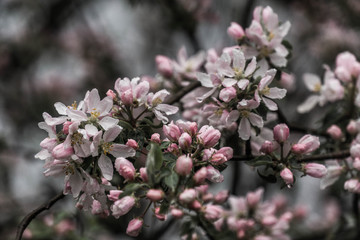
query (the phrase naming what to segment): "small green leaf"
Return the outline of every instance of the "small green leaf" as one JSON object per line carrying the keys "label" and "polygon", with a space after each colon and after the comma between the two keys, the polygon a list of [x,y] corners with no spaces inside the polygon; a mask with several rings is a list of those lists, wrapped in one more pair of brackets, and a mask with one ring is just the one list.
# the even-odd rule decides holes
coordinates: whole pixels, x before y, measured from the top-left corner
{"label": "small green leaf", "polygon": [[172,172],[172,173],[164,178],[164,183],[173,191],[175,191],[177,184],[178,184],[179,178],[178,174],[174,172]]}
{"label": "small green leaf", "polygon": [[163,164],[163,155],[159,145],[155,143],[151,143],[150,149],[147,157],[146,164],[146,169],[150,185],[154,185],[156,182],[156,177],[157,173],[161,168]]}
{"label": "small green leaf", "polygon": [[276,183],[277,181],[276,176],[272,174],[265,175],[259,172],[261,171],[257,170],[258,175],[266,181],[272,183]]}
{"label": "small green leaf", "polygon": [[132,130],[133,128],[128,122],[121,120],[120,119],[118,124],[122,127],[126,129]]}
{"label": "small green leaf", "polygon": [[123,190],[123,193],[118,197],[121,198],[125,196],[131,195],[131,194],[136,192],[138,190],[144,186],[146,186],[146,184],[134,183],[129,183],[131,184],[127,184]]}

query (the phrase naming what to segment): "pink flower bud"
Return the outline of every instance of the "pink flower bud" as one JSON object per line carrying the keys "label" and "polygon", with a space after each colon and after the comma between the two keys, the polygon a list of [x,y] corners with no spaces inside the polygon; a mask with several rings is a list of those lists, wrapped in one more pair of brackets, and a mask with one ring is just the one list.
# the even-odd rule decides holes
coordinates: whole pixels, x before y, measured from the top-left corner
{"label": "pink flower bud", "polygon": [[65,148],[63,143],[62,143],[58,145],[52,150],[52,154],[53,158],[58,159],[62,159],[67,158],[74,154],[74,151],[72,147]]}
{"label": "pink flower bud", "polygon": [[128,140],[126,144],[128,146],[136,150],[137,148],[138,150],[138,146],[139,147],[137,142],[136,141],[132,139],[128,139]]}
{"label": "pink flower bud", "polygon": [[306,174],[312,177],[317,178],[321,178],[326,175],[327,171],[327,169],[324,165],[315,163],[309,163],[305,165],[304,169]]}
{"label": "pink flower bud", "polygon": [[294,216],[292,212],[288,211],[284,213],[280,216],[280,217],[279,219],[284,221],[289,222],[293,219]]}
{"label": "pink flower bud", "polygon": [[214,196],[212,193],[207,193],[202,196],[202,199],[204,202],[208,202],[213,200]]}
{"label": "pink flower bud", "polygon": [[137,237],[139,234],[142,228],[143,223],[143,219],[141,218],[134,218],[136,219],[132,219],[129,223],[126,232],[129,236],[133,237]]}
{"label": "pink flower bud", "polygon": [[192,122],[188,121],[178,120],[177,122],[176,120],[176,125],[183,131],[181,132],[186,132],[192,136],[195,136],[197,133],[198,127],[196,122]]}
{"label": "pink flower bud", "polygon": [[331,125],[327,130],[326,132],[330,135],[330,137],[334,139],[335,140],[339,140],[343,138],[343,134],[341,128],[336,125]]}
{"label": "pink flower bud", "polygon": [[279,124],[275,126],[273,130],[274,138],[278,143],[283,143],[288,139],[289,135],[289,129],[287,125],[285,124]]}
{"label": "pink flower bud", "polygon": [[189,146],[190,148],[192,142],[192,138],[188,133],[184,132],[179,138],[178,143],[179,141],[179,145],[181,149],[185,150],[189,149]]}
{"label": "pink flower bud", "polygon": [[232,22],[230,26],[228,27],[227,32],[229,36],[236,40],[243,38],[243,37],[245,34],[244,30],[243,29],[240,25],[235,22]]}
{"label": "pink flower bud", "polygon": [[109,89],[106,93],[106,95],[110,97],[114,100],[116,97],[116,95],[113,90]]}
{"label": "pink flower bud", "polygon": [[213,155],[212,156],[210,160],[210,162],[214,165],[219,165],[224,163],[228,160],[227,159],[224,155],[220,153],[217,153]]}
{"label": "pink flower bud", "polygon": [[155,59],[157,67],[158,72],[162,75],[166,77],[171,77],[173,73],[173,65],[171,59],[168,58],[168,57],[160,55],[157,55]]}
{"label": "pink flower bud", "polygon": [[266,140],[262,145],[260,149],[260,152],[262,152],[266,154],[270,154],[271,153],[275,150],[274,143],[271,141]]}
{"label": "pink flower bud", "polygon": [[127,180],[134,180],[136,171],[132,163],[126,159],[121,157],[120,157],[115,160],[115,168],[119,173],[122,176]]}
{"label": "pink flower bud", "polygon": [[356,193],[360,193],[360,184],[358,179],[351,179],[347,180],[344,184],[344,189],[349,191],[350,192]]}
{"label": "pink flower bud", "polygon": [[161,143],[160,134],[156,133],[155,133],[153,134],[152,134],[151,138],[151,142],[157,143],[160,144]]}
{"label": "pink flower bud", "polygon": [[228,160],[230,160],[233,156],[233,149],[230,147],[223,147],[221,148],[216,152],[219,153],[223,154],[226,158]]}
{"label": "pink flower bud", "polygon": [[353,167],[358,170],[360,171],[360,158],[356,157],[353,162]]}
{"label": "pink flower bud", "polygon": [[281,74],[280,81],[280,85],[285,88],[285,89],[289,91],[293,91],[295,87],[295,78],[294,74],[289,74],[285,72],[282,72]]}
{"label": "pink flower bud", "polygon": [[68,135],[69,133],[69,129],[70,125],[74,122],[68,121],[67,121],[63,123],[63,129],[62,129],[64,133],[64,134]]}
{"label": "pink flower bud", "polygon": [[105,217],[109,215],[109,214],[108,210],[103,207],[101,203],[101,202],[97,201],[99,200],[94,200],[92,203],[91,209],[91,213],[94,215],[99,215]]}
{"label": "pink flower bud", "polygon": [[130,196],[126,196],[122,198],[114,202],[114,203],[111,207],[112,215],[116,218],[118,218],[126,214],[132,209],[135,204],[135,198]]}
{"label": "pink flower bud", "polygon": [[205,180],[207,176],[207,171],[206,167],[203,167],[200,169],[194,174],[193,179],[195,183],[196,184],[198,185],[203,183]]}
{"label": "pink flower bud", "polygon": [[191,202],[189,206],[189,208],[194,210],[197,211],[201,209],[202,207],[201,203],[197,200],[195,200]]}
{"label": "pink flower bud", "polygon": [[178,219],[183,217],[184,214],[182,210],[176,208],[172,208],[174,209],[171,209],[171,213],[173,217],[178,218]]}
{"label": "pink flower bud", "polygon": [[183,155],[179,157],[176,162],[175,170],[178,174],[182,176],[186,176],[190,174],[192,170],[193,164],[193,162],[191,158],[185,155]]}
{"label": "pink flower bud", "polygon": [[107,196],[110,201],[117,201],[119,198],[120,194],[121,194],[124,192],[120,190],[110,190],[108,195]]}
{"label": "pink flower bud", "polygon": [[275,216],[271,215],[267,215],[269,216],[265,216],[262,220],[262,224],[267,227],[268,227],[272,226],[278,222],[278,220]]}
{"label": "pink flower bud", "polygon": [[131,106],[133,103],[133,93],[132,88],[130,88],[128,89],[123,92],[121,92],[120,98],[123,104],[127,106]]}
{"label": "pink flower bud", "polygon": [[160,214],[160,207],[156,207],[155,210],[155,217],[161,221],[165,221],[167,219],[167,215],[165,214]]}
{"label": "pink flower bud", "polygon": [[205,215],[204,215],[206,219],[212,222],[216,221],[217,220],[221,217],[222,217],[224,211],[222,207],[218,205],[214,205],[210,204],[206,206],[205,211]]}
{"label": "pink flower bud", "polygon": [[360,158],[360,144],[358,143],[354,143],[356,144],[352,144],[350,148],[350,153],[353,158]]}
{"label": "pink flower bud", "polygon": [[296,154],[304,154],[309,153],[317,149],[320,145],[320,143],[319,138],[308,134],[304,136],[298,141],[298,143],[293,145],[291,151],[295,153]]}
{"label": "pink flower bud", "polygon": [[250,208],[255,208],[260,201],[263,194],[264,190],[263,188],[260,188],[254,192],[250,192],[247,194],[246,199],[247,203]]}
{"label": "pink flower bud", "polygon": [[208,191],[209,185],[205,184],[195,187],[195,189],[198,193],[203,195],[207,193]]}
{"label": "pink flower bud", "polygon": [[158,189],[149,189],[146,195],[147,199],[148,197],[151,201],[156,202],[162,200],[164,197],[164,192],[162,190]]}
{"label": "pink flower bud", "polygon": [[206,177],[209,181],[219,183],[224,181],[224,177],[218,170],[211,166],[207,166],[207,177]]}
{"label": "pink flower bud", "polygon": [[221,134],[219,130],[215,129],[212,126],[206,125],[201,128],[197,137],[200,142],[201,143],[202,143],[205,148],[210,148],[216,145],[218,142],[221,136]]}
{"label": "pink flower bud", "polygon": [[280,173],[281,178],[283,179],[286,185],[290,185],[293,184],[294,181],[293,174],[289,168],[284,168]]}
{"label": "pink flower bud", "polygon": [[179,200],[184,204],[188,204],[194,201],[196,197],[197,194],[196,193],[195,189],[185,189],[179,196]]}
{"label": "pink flower bud", "polygon": [[221,90],[219,94],[219,98],[223,101],[227,103],[229,102],[236,97],[237,93],[236,95],[236,89],[233,87],[226,87]]}
{"label": "pink flower bud", "polygon": [[139,169],[140,175],[140,176],[144,182],[148,182],[148,178],[146,170],[147,169],[143,167]]}
{"label": "pink flower bud", "polygon": [[273,238],[269,236],[263,235],[258,235],[256,236],[255,236],[254,240],[273,240]]}
{"label": "pink flower bud", "polygon": [[214,196],[214,202],[220,204],[225,202],[225,200],[226,202],[229,196],[229,191],[227,190],[223,190],[221,191]]}
{"label": "pink flower bud", "polygon": [[22,237],[24,238],[22,239],[32,239],[33,237],[33,235],[30,229],[26,228],[23,233]]}
{"label": "pink flower bud", "polygon": [[179,147],[176,143],[172,143],[168,146],[167,151],[173,154],[174,155],[178,155],[180,153],[179,148]]}
{"label": "pink flower bud", "polygon": [[173,121],[171,121],[171,123],[163,126],[163,131],[165,135],[169,140],[173,142],[177,142],[180,136],[181,136],[181,132],[178,126],[173,123]]}
{"label": "pink flower bud", "polygon": [[346,128],[347,132],[352,135],[355,135],[358,131],[356,122],[354,120],[350,120]]}

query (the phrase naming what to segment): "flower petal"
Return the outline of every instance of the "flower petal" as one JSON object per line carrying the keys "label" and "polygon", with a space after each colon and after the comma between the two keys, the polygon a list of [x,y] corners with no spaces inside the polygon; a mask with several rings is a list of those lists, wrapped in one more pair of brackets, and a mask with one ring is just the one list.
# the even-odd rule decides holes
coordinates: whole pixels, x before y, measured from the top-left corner
{"label": "flower petal", "polygon": [[247,118],[243,117],[240,122],[238,129],[238,133],[240,138],[243,140],[248,140],[250,138],[251,130],[251,126],[249,120]]}
{"label": "flower petal", "polygon": [[118,135],[119,135],[122,130],[123,129],[119,126],[118,125],[114,125],[114,126],[105,131],[104,135],[103,136],[103,140],[106,142],[111,142],[115,140]]}
{"label": "flower petal", "polygon": [[197,72],[196,75],[198,80],[201,82],[202,86],[207,87],[209,88],[214,87],[214,86],[211,79],[209,74],[206,74],[201,72]]}
{"label": "flower petal", "polygon": [[249,115],[249,119],[251,123],[254,126],[258,126],[256,127],[262,128],[264,124],[262,117],[254,113],[250,112]]}
{"label": "flower petal", "polygon": [[300,113],[304,113],[309,111],[314,108],[319,101],[319,96],[315,95],[312,95],[306,99],[302,104],[297,107],[297,111]]}
{"label": "flower petal", "polygon": [[272,99],[281,99],[285,97],[287,92],[287,90],[285,89],[279,89],[281,88],[273,87],[275,88],[270,88],[268,93],[264,94],[264,96],[265,96]]}
{"label": "flower petal", "polygon": [[110,153],[111,154],[116,158],[121,157],[125,158],[135,156],[136,152],[134,149],[126,145],[122,144],[113,144],[111,148]]}
{"label": "flower petal", "polygon": [[103,118],[99,121],[99,125],[100,123],[101,127],[103,127],[105,131],[117,124],[120,121],[118,120],[108,116]]}
{"label": "flower petal", "polygon": [[103,154],[102,153],[98,161],[98,165],[105,179],[107,179],[109,182],[113,177],[113,164],[110,158]]}
{"label": "flower petal", "polygon": [[317,75],[309,73],[305,73],[303,76],[303,80],[307,88],[311,91],[315,92],[320,85],[321,87],[321,81],[319,77]]}

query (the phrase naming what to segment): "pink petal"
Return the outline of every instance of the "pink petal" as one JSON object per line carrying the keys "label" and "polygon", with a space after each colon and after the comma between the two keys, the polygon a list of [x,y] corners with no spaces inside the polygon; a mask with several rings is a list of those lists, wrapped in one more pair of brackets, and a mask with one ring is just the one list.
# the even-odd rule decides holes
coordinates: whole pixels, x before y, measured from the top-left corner
{"label": "pink petal", "polygon": [[110,153],[111,154],[116,158],[121,157],[125,158],[135,156],[136,152],[133,148],[130,147],[123,144],[113,144],[111,148]]}
{"label": "pink petal", "polygon": [[249,82],[249,80],[247,79],[243,79],[239,80],[237,84],[239,88],[239,89],[243,90],[248,86]]}
{"label": "pink petal", "polygon": [[244,74],[245,76],[246,77],[247,77],[254,73],[255,69],[256,69],[257,65],[256,57],[253,57],[251,61],[248,65],[246,69]]}
{"label": "pink petal", "polygon": [[87,115],[83,112],[78,110],[68,109],[67,110],[67,114],[73,122],[74,121],[86,121],[88,120]]}
{"label": "pink petal", "polygon": [[262,117],[254,113],[250,112],[249,115],[249,119],[251,123],[254,126],[258,126],[256,127],[262,128],[264,123]]}
{"label": "pink petal", "polygon": [[234,85],[238,82],[234,79],[232,78],[224,78],[223,82],[222,83],[223,86],[225,87],[229,87]]}
{"label": "pink petal", "polygon": [[197,72],[196,75],[198,80],[201,82],[202,86],[210,88],[214,87],[214,86],[209,74],[206,74],[201,72]]}
{"label": "pink petal", "polygon": [[273,87],[275,88],[270,88],[268,93],[264,94],[264,96],[265,96],[272,99],[281,99],[285,97],[287,92],[287,90],[285,89],[279,89],[281,88]]}
{"label": "pink petal", "polygon": [[[76,170],[75,170],[74,174],[71,174],[68,180],[70,185],[72,194],[74,198],[78,197],[79,194],[82,188],[83,184],[83,179],[80,173]],[[68,174],[67,176],[69,176]]]}
{"label": "pink petal", "polygon": [[167,104],[158,104],[156,108],[159,111],[163,112],[167,115],[171,115],[177,113],[179,109],[178,107]]}
{"label": "pink petal", "polygon": [[278,109],[277,104],[273,101],[269,99],[265,98],[262,99],[267,108],[272,111],[276,111]]}

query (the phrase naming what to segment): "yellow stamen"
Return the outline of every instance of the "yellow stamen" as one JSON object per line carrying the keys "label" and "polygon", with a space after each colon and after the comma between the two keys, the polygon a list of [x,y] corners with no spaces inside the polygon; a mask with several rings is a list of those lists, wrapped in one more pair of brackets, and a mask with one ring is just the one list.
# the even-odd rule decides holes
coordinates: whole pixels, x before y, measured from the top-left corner
{"label": "yellow stamen", "polygon": [[152,103],[153,107],[156,107],[157,105],[162,103],[162,100],[159,98],[157,98],[153,100]]}
{"label": "yellow stamen", "polygon": [[103,146],[101,146],[104,153],[106,156],[112,149],[112,143],[110,143],[106,142],[101,145]]}
{"label": "yellow stamen", "polygon": [[96,107],[95,109],[94,107],[90,113],[91,115],[92,116],[90,117],[95,119],[99,117],[100,116],[100,112],[96,111]]}
{"label": "yellow stamen", "polygon": [[244,118],[248,118],[250,112],[246,110],[244,110],[240,112],[241,116]]}
{"label": "yellow stamen", "polygon": [[79,144],[83,144],[83,135],[81,133],[77,132],[73,134],[71,138],[71,143],[72,145]]}
{"label": "yellow stamen", "polygon": [[316,83],[314,86],[314,92],[320,92],[321,88],[321,84],[320,83]]}
{"label": "yellow stamen", "polygon": [[76,110],[77,108],[77,103],[78,102],[74,101],[71,106],[68,106],[69,110],[70,109]]}

